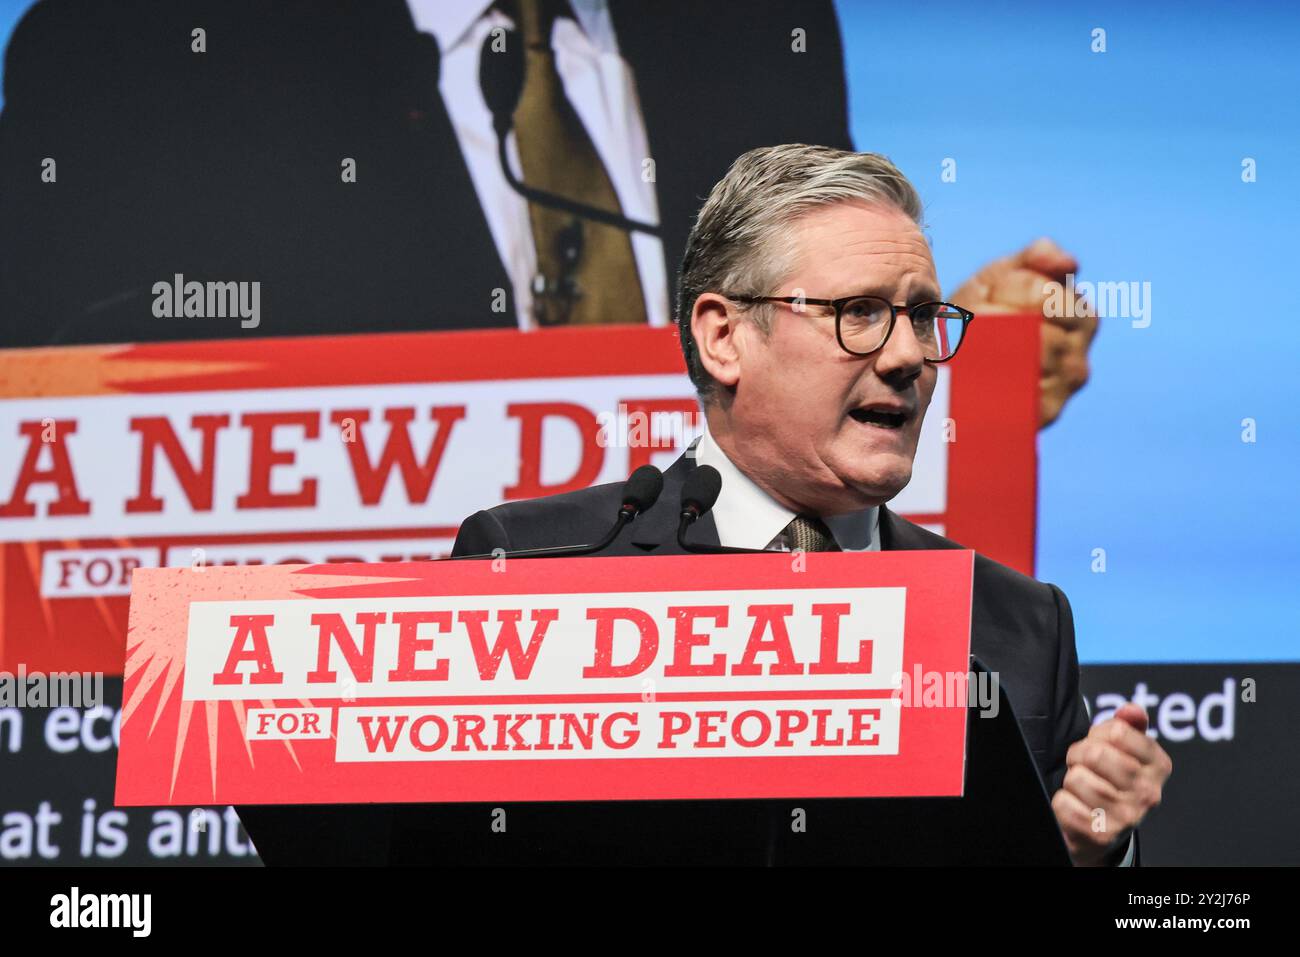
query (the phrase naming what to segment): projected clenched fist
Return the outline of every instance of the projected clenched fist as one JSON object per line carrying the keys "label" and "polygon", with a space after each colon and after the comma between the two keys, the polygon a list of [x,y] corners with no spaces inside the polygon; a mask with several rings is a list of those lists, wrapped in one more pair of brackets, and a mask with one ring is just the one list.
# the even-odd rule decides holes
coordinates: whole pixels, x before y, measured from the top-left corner
{"label": "projected clenched fist", "polygon": [[[1099,325],[1095,307],[1067,286],[1067,276],[1078,272],[1076,258],[1048,239],[1042,237],[1015,254],[988,263],[949,297],[974,311],[976,315],[1025,311],[1041,313],[1040,428],[1048,426],[1059,417],[1067,401],[1087,382],[1090,373],[1088,352]],[[1070,302],[1062,301],[1067,294]]]}
{"label": "projected clenched fist", "polygon": [[1089,866],[1101,864],[1127,842],[1132,831],[1161,800],[1163,785],[1172,772],[1172,761],[1159,744],[1145,733],[1148,725],[1146,712],[1132,702],[1124,704],[1113,717],[1092,727],[1086,737],[1074,743],[1066,754],[1067,769],[1062,788],[1053,796],[1052,807],[1063,832],[1070,854],[1076,865]]}

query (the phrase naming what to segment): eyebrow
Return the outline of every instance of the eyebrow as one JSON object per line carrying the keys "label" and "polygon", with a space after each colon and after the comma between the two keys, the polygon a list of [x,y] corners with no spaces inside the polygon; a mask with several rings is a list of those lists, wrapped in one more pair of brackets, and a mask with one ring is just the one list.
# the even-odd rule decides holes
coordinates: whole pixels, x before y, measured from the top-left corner
{"label": "eyebrow", "polygon": [[[933,287],[924,286],[914,294],[906,304],[910,306],[926,302],[939,301],[942,297],[942,293]],[[850,296],[870,296],[894,303],[893,296],[885,292],[882,287],[866,287],[857,292],[850,294]]]}

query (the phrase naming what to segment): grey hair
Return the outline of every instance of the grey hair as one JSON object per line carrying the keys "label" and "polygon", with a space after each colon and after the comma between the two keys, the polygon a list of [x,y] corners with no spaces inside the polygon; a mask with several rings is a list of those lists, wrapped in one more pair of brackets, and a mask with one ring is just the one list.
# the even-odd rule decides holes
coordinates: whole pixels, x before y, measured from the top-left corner
{"label": "grey hair", "polygon": [[[760,296],[768,293],[793,266],[788,226],[801,216],[817,208],[845,201],[859,200],[895,207],[922,226],[923,210],[918,192],[895,165],[883,155],[800,144],[756,148],[740,156],[709,194],[688,237],[678,285],[676,320],[688,372],[701,398],[708,402],[716,384],[702,364],[690,325],[695,301],[705,292]],[[750,308],[752,317],[765,334],[769,329],[771,307],[761,305]]]}

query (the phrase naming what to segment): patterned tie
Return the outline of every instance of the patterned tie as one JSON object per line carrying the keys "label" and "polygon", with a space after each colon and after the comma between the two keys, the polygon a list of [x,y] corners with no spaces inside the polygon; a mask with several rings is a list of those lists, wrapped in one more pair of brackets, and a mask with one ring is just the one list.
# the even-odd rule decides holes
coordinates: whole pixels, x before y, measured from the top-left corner
{"label": "patterned tie", "polygon": [[842,551],[828,528],[817,516],[799,515],[788,524],[785,529],[791,549],[809,552]]}
{"label": "patterned tie", "polygon": [[[569,11],[566,0],[515,0],[501,5],[514,15],[525,47],[525,74],[523,88],[514,116],[514,126],[525,182],[532,187],[611,212],[621,211],[613,185],[581,121],[566,97],[551,45],[552,28],[557,18]],[[588,221],[559,210],[530,203],[530,217],[537,255],[538,275],[533,281],[535,317],[540,325],[647,322],[643,296],[629,234],[621,229]]]}

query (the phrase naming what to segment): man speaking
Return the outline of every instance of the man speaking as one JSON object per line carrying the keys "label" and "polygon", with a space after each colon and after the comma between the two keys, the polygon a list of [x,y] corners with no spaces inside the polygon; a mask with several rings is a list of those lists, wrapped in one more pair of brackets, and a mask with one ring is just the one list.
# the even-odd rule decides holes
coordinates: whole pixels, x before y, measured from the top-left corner
{"label": "man speaking", "polygon": [[[936,384],[937,364],[953,359],[974,316],[960,305],[943,302],[932,256],[921,226],[921,199],[900,171],[880,155],[789,144],[744,153],[712,190],[690,233],[680,276],[676,317],[686,364],[703,404],[706,432],[665,474],[663,493],[602,552],[607,555],[682,554],[676,534],[682,486],[695,468],[711,465],[723,478],[716,504],[689,532],[699,545],[814,551],[961,548],[895,515],[885,505],[909,483],[921,425]],[[1131,702],[1092,729],[1081,697],[1071,609],[1061,591],[977,555],[974,573],[971,652],[998,677],[1010,700],[1074,863],[1083,865],[1134,863],[1137,826],[1159,799],[1173,764],[1146,731],[1146,713]],[[462,525],[454,555],[585,543],[601,539],[619,505],[621,485],[607,485],[478,512]],[[644,821],[646,841],[671,841],[676,830],[662,825],[666,814],[691,817],[685,802],[644,802],[614,810],[598,805],[534,809],[539,854],[545,842],[599,842]],[[716,844],[721,859],[731,859],[732,844],[768,841],[781,816],[754,811],[762,802],[712,802],[714,825],[699,839]]]}

